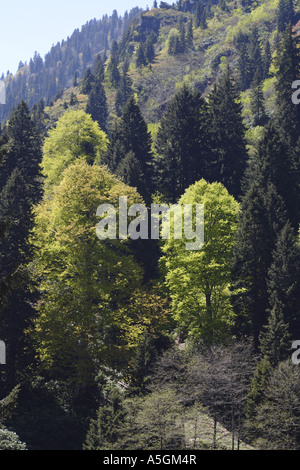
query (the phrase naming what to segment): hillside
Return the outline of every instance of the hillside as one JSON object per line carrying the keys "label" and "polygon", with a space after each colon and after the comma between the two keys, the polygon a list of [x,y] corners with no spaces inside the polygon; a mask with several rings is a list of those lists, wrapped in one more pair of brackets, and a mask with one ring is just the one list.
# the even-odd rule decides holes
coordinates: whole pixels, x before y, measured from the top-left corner
{"label": "hillside", "polygon": [[[239,38],[248,41],[253,30],[257,30],[262,55],[265,44],[270,43],[270,58],[275,57],[276,49],[278,5],[278,0],[267,0],[253,3],[250,7],[244,7],[237,1],[228,3],[223,10],[220,5],[211,5],[205,28],[193,26],[193,44],[183,52],[172,54],[168,52],[170,34],[178,29],[181,20],[186,24],[191,20],[195,21],[195,7],[189,2],[185,2],[192,11],[179,11],[173,8],[167,9],[155,8],[141,14],[139,22],[133,21],[119,39],[120,53],[119,70],[121,70],[125,59],[129,63],[128,74],[132,83],[132,88],[138,98],[144,117],[149,124],[157,124],[161,118],[170,99],[184,83],[200,91],[205,98],[228,63],[238,84],[241,84],[241,48],[239,48]],[[50,123],[63,113],[63,105],[72,91],[76,94],[83,109],[87,101],[81,93],[80,87],[69,88],[65,86],[65,90],[52,98],[54,111],[46,110],[52,116]],[[155,37],[155,57],[151,64],[141,67],[136,66],[138,46],[152,33]],[[265,109],[268,116],[272,116],[274,109],[274,81],[272,63],[262,82]],[[250,107],[250,90],[249,83],[241,87],[242,91],[241,97],[246,125],[251,127],[253,120]],[[106,82],[105,89],[109,105],[111,120],[115,115],[115,107],[116,89]],[[300,5],[298,0],[295,7],[294,30],[299,29]],[[91,66],[92,60],[84,64]],[[81,77],[85,73],[81,67]],[[62,59],[62,70],[65,63]],[[187,6],[181,9],[188,10]],[[39,101],[36,95],[35,102]],[[96,54],[95,48],[92,55]]]}
{"label": "hillside", "polygon": [[4,122],[8,115],[11,108],[16,106],[23,98],[31,107],[42,99],[47,103],[72,85],[74,80],[82,78],[87,68],[92,65],[98,53],[108,53],[113,40],[119,40],[131,21],[138,17],[143,10],[137,7],[120,17],[115,10],[111,16],[105,15],[100,19],[92,19],[80,28],[75,29],[71,36],[52,46],[51,50],[42,58],[38,52],[30,59],[29,64],[20,61],[19,68],[16,74],[12,75],[8,70],[6,78],[3,74],[1,78],[6,84],[6,106],[0,106],[0,121]]}
{"label": "hillside", "polygon": [[300,308],[300,106],[292,98],[294,83],[300,76],[300,0],[179,0],[174,4],[154,1],[153,8],[142,11],[137,7],[122,18],[116,14],[91,21],[56,46],[42,59],[37,53],[28,65],[21,63],[16,76],[7,75],[8,105],[1,108],[3,124],[0,129],[0,448],[39,450],[157,451],[231,449],[300,450],[300,370],[299,366]]}

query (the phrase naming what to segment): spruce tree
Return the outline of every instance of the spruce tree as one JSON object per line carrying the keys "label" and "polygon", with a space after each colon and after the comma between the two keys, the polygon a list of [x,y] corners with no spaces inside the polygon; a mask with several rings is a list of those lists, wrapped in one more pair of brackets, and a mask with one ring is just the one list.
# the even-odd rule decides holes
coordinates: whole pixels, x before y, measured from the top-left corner
{"label": "spruce tree", "polygon": [[84,94],[89,94],[92,88],[92,85],[94,81],[94,76],[92,73],[91,68],[88,68],[85,73],[84,77],[81,84],[81,92]]}
{"label": "spruce tree", "polygon": [[294,11],[293,0],[279,0],[278,4],[277,21],[277,29],[279,33],[283,33],[286,29],[289,24],[293,22],[294,16]]}
{"label": "spruce tree", "polygon": [[108,111],[106,95],[102,82],[95,78],[92,88],[90,92],[86,109],[87,114],[90,114],[93,120],[97,122],[102,130],[107,131],[107,125]]}
{"label": "spruce tree", "polygon": [[120,79],[120,75],[118,65],[119,67],[119,49],[118,44],[116,40],[114,40],[111,47],[110,56],[107,67],[106,72],[109,83],[114,87],[117,87],[119,83]]}
{"label": "spruce tree", "polygon": [[289,149],[287,143],[282,141],[279,131],[275,124],[271,121],[265,128],[264,135],[258,147],[257,151],[250,159],[245,178],[246,186],[252,183],[254,179],[263,181],[261,184],[266,186],[270,183],[272,183],[283,200],[285,204],[288,218],[295,229],[297,228],[300,220],[299,209],[299,194],[298,189],[299,173],[295,167],[295,155]]}
{"label": "spruce tree", "polygon": [[245,128],[243,122],[242,111],[242,107],[239,100],[239,93],[234,83],[231,78],[228,66],[219,81],[214,87],[209,96],[209,116],[211,128],[211,137],[213,144],[213,148],[212,163],[209,169],[209,177],[210,181],[216,181],[220,182],[226,187],[230,194],[237,198],[241,195],[241,183],[245,170],[248,157],[246,148],[245,135]]}
{"label": "spruce tree", "polygon": [[270,77],[270,68],[272,61],[272,57],[270,44],[269,40],[267,40],[264,46],[262,54],[263,70],[263,79],[266,79]]}
{"label": "spruce tree", "polygon": [[100,82],[103,82],[104,78],[104,63],[102,58],[100,54],[98,54],[95,61],[93,70],[93,74],[96,80]]}
{"label": "spruce tree", "polygon": [[192,49],[193,47],[193,40],[194,42],[193,33],[193,22],[191,18],[187,24],[186,33],[186,43],[187,47]]}
{"label": "spruce tree", "polygon": [[287,142],[291,148],[296,145],[300,131],[300,108],[292,102],[291,96],[292,92],[292,83],[299,77],[300,71],[300,55],[298,45],[299,41],[292,32],[291,25],[288,25],[283,34],[277,50],[277,54],[275,64],[277,70],[276,75],[276,111],[275,118],[283,140]]}
{"label": "spruce tree", "polygon": [[260,344],[259,348],[263,356],[268,358],[272,366],[276,368],[280,361],[287,359],[291,348],[291,340],[289,332],[289,326],[286,322],[285,324],[282,310],[280,306],[276,304],[271,311],[269,316],[267,325],[262,329],[259,340]]}
{"label": "spruce tree", "polygon": [[264,105],[264,99],[262,89],[262,83],[259,72],[257,71],[252,82],[251,87],[251,95],[250,93],[251,101],[251,108],[253,119],[253,125],[255,126],[264,124],[266,120],[266,117]]}
{"label": "spruce tree", "polygon": [[300,248],[297,242],[297,238],[295,232],[290,223],[287,223],[279,233],[277,239],[276,246],[273,253],[273,261],[268,273],[268,289],[270,310],[277,309],[282,317],[282,322],[288,325],[288,332],[292,338],[298,338],[300,333]]}
{"label": "spruce tree", "polygon": [[152,185],[151,178],[151,162],[152,158],[151,147],[151,137],[148,131],[147,124],[144,119],[134,96],[131,96],[125,106],[121,117],[110,134],[108,151],[106,157],[106,162],[111,170],[117,175],[120,170],[119,164],[122,166],[122,172],[124,176],[124,166],[125,162],[122,164],[124,158],[126,158],[128,163],[130,162],[130,174],[132,174],[132,165],[136,160],[138,163],[137,173],[142,172],[143,178],[147,191],[141,195],[146,199],[149,200]]}
{"label": "spruce tree", "polygon": [[[42,154],[41,149],[41,140],[36,128],[34,121],[25,102],[21,102],[16,109],[10,120],[6,130],[9,146],[3,166],[2,179],[2,190],[0,196],[0,221],[10,220],[7,228],[5,237],[0,241],[0,278],[8,279],[13,273],[17,273],[31,260],[32,252],[27,239],[33,226],[32,208],[37,204],[41,197],[41,187],[40,166]],[[16,284],[16,288],[7,299],[6,305],[2,313],[0,335],[7,344],[8,357],[7,370],[7,383],[11,386],[15,385],[16,372],[24,367],[26,356],[23,351],[28,348],[24,331],[26,323],[33,314],[32,305],[35,296],[29,291],[28,276],[24,281]]]}
{"label": "spruce tree", "polygon": [[209,159],[209,152],[208,117],[206,105],[199,92],[193,92],[185,85],[174,97],[169,103],[166,111],[162,118],[156,140],[156,151],[155,168],[156,188],[165,195],[168,200],[175,202],[183,193],[186,188],[202,177],[207,177],[207,167]]}
{"label": "spruce tree", "polygon": [[235,330],[239,335],[247,334],[253,338],[255,348],[258,349],[259,341],[259,336],[263,326],[267,323],[268,313],[267,279],[269,270],[272,263],[272,256],[276,243],[277,235],[287,222],[287,217],[283,200],[278,194],[274,186],[270,182],[266,187],[260,178],[251,182],[242,200],[240,221],[234,249],[232,272],[233,286],[233,293],[232,302],[237,316]]}
{"label": "spruce tree", "polygon": [[136,65],[139,68],[146,66],[147,62],[145,52],[145,46],[143,42],[140,42],[140,43],[137,50]]}
{"label": "spruce tree", "polygon": [[132,81],[128,73],[129,66],[129,62],[125,61],[122,68],[122,74],[121,72],[120,82],[117,90],[115,106],[116,106],[116,112],[118,116],[121,116],[123,109],[123,108],[129,99],[133,92],[132,87]]}

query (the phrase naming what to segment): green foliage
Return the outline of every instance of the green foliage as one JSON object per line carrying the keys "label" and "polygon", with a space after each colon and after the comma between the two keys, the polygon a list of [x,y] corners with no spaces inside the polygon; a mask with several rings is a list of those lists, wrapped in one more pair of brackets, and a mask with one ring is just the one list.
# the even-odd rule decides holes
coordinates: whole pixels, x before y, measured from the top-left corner
{"label": "green foliage", "polygon": [[0,429],[0,450],[9,451],[22,451],[27,450],[26,448],[26,444],[22,442],[19,438],[15,432],[9,431],[5,429]]}
{"label": "green foliage", "polygon": [[175,95],[169,103],[165,113],[163,116],[157,133],[155,149],[156,153],[155,163],[155,170],[156,188],[165,195],[166,199],[175,202],[182,194],[184,190],[198,179],[207,175],[207,161],[209,160],[208,151],[209,146],[208,135],[208,121],[207,108],[206,104],[198,92],[194,92],[184,85]]}
{"label": "green foliage", "polygon": [[142,201],[135,190],[119,182],[104,168],[96,166],[89,166],[84,160],[80,160],[65,170],[61,183],[56,187],[52,199],[46,198],[36,209],[36,224],[32,239],[36,252],[33,266],[40,290],[43,295],[38,308],[38,314],[31,333],[40,359],[45,367],[72,381],[77,393],[88,382],[99,361],[107,363],[121,361],[127,346],[123,331],[127,331],[127,323],[134,330],[134,322],[129,322],[129,318],[120,312],[120,307],[128,302],[132,293],[141,282],[142,273],[140,268],[124,243],[113,241],[101,242],[96,235],[96,210],[100,204],[110,203],[117,207],[119,195],[127,195],[129,205]]}
{"label": "green foliage", "polygon": [[45,140],[43,148],[43,153],[42,170],[45,177],[45,187],[50,189],[53,185],[57,185],[61,181],[63,172],[66,168],[78,159],[84,159],[90,164],[99,163],[103,154],[107,147],[107,138],[105,133],[100,129],[98,124],[92,120],[90,116],[83,111],[71,111],[64,114],[59,120],[56,127],[50,130],[49,135]]}
{"label": "green foliage", "polygon": [[204,204],[204,223],[205,243],[201,251],[188,251],[185,246],[186,240],[169,239],[163,247],[164,255],[162,261],[165,265],[166,275],[166,283],[170,292],[173,313],[180,327],[191,339],[201,338],[208,343],[212,343],[224,340],[228,336],[229,330],[233,323],[234,317],[230,303],[229,287],[231,272],[231,260],[239,210],[239,205],[220,183],[208,184],[204,179],[189,187],[179,201],[179,205],[190,204]]}

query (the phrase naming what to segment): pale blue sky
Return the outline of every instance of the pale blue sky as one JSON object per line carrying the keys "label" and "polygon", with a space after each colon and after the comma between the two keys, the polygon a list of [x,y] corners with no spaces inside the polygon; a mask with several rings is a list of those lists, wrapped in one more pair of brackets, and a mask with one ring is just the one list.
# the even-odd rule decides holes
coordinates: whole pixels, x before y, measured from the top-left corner
{"label": "pale blue sky", "polygon": [[49,51],[52,45],[71,35],[75,28],[79,28],[88,21],[94,18],[99,19],[105,14],[110,15],[115,8],[121,16],[125,11],[137,6],[144,8],[152,6],[153,0],[112,0],[106,1],[98,0],[8,0],[0,3],[0,32],[2,38],[0,50],[0,73],[9,71],[15,73],[21,60],[29,62],[35,51],[39,52],[42,57]]}

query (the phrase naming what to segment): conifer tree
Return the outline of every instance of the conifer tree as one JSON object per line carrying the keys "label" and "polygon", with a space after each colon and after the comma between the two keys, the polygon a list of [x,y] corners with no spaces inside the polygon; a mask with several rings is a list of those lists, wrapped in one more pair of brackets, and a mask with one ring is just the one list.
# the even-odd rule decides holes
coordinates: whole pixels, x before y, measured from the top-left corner
{"label": "conifer tree", "polygon": [[270,44],[269,40],[267,40],[264,46],[262,55],[263,69],[263,78],[266,79],[270,77],[270,68],[272,61],[272,57]]}
{"label": "conifer tree", "polygon": [[96,77],[91,90],[89,94],[89,97],[86,109],[87,114],[90,114],[93,120],[97,122],[102,130],[105,131],[107,130],[107,125],[108,111],[106,95],[102,82]]}
{"label": "conifer tree", "polygon": [[152,64],[154,60],[155,56],[155,48],[154,50],[155,36],[153,30],[150,35],[147,38],[145,45],[145,51],[144,51],[147,64]]}
{"label": "conifer tree", "polygon": [[169,201],[175,202],[182,195],[184,190],[201,177],[205,178],[207,175],[207,168],[209,157],[209,143],[207,113],[207,108],[205,103],[198,92],[193,92],[185,85],[169,103],[166,111],[161,121],[156,140],[156,152],[157,156],[155,160],[156,174],[156,183],[157,189],[165,195]]}
{"label": "conifer tree", "polygon": [[294,15],[294,11],[293,0],[279,0],[278,4],[277,21],[277,28],[279,33],[283,33],[286,29],[289,24],[293,22]]}
{"label": "conifer tree", "polygon": [[258,362],[254,374],[252,378],[246,403],[245,408],[245,413],[247,421],[246,428],[246,434],[252,441],[256,436],[257,430],[255,425],[253,422],[257,412],[258,408],[264,400],[265,392],[271,374],[273,369],[268,358],[269,357],[262,356]]}
{"label": "conifer tree", "polygon": [[248,157],[246,148],[245,135],[245,130],[242,115],[242,108],[239,99],[239,93],[230,76],[230,74],[228,66],[219,81],[213,89],[209,97],[209,116],[211,128],[211,138],[213,142],[213,149],[212,164],[209,170],[209,177],[210,181],[219,181],[226,187],[230,194],[236,198],[241,195],[241,183],[245,170]]}
{"label": "conifer tree", "polygon": [[267,323],[269,303],[267,293],[267,281],[269,269],[272,263],[272,256],[276,243],[277,235],[287,222],[287,218],[283,201],[276,191],[275,187],[270,182],[266,188],[260,179],[252,181],[242,200],[240,221],[234,249],[232,277],[233,281],[233,295],[232,299],[237,318],[235,327],[238,334],[247,334],[253,338],[256,351],[259,344],[259,337],[262,327]]}
{"label": "conifer tree", "polygon": [[275,117],[283,140],[287,142],[291,148],[296,145],[300,131],[300,111],[299,106],[293,104],[291,97],[292,91],[291,87],[293,82],[299,77],[300,69],[300,55],[298,45],[299,40],[293,35],[291,25],[288,25],[282,36],[281,40],[278,47],[275,65],[277,70],[276,75],[276,113]]}
{"label": "conifer tree", "polygon": [[92,88],[92,85],[94,81],[94,76],[92,73],[91,68],[88,68],[85,73],[84,77],[81,84],[81,92],[84,94],[89,94]]}
{"label": "conifer tree", "polygon": [[264,99],[262,89],[262,82],[260,78],[260,74],[257,69],[251,85],[251,109],[253,117],[253,125],[255,126],[264,124],[266,120],[266,117],[264,105]]}
{"label": "conifer tree", "polygon": [[[110,136],[108,150],[105,161],[113,173],[118,174],[121,168],[124,176],[125,171],[123,159],[126,157],[127,174],[133,174],[133,164],[137,161],[139,165],[136,169],[136,174],[142,173],[144,182],[147,188],[147,192],[141,195],[148,200],[151,189],[151,168],[150,166],[152,158],[151,147],[151,137],[148,131],[147,125],[143,117],[140,109],[134,97],[132,95],[124,107],[122,115],[120,119],[116,124]],[[140,183],[136,181],[135,186]],[[118,166],[122,164],[122,167]]]}
{"label": "conifer tree", "polygon": [[104,63],[102,58],[100,54],[98,54],[95,61],[93,70],[93,74],[96,80],[100,81],[98,82],[103,82],[104,78]]}
{"label": "conifer tree", "polygon": [[[32,208],[40,200],[41,194],[40,164],[42,155],[41,150],[41,140],[36,128],[34,121],[30,114],[28,106],[25,102],[21,102],[10,119],[6,132],[9,144],[9,149],[6,155],[1,174],[3,187],[0,196],[0,221],[10,220],[7,228],[5,237],[0,241],[0,279],[6,278],[9,282],[12,273],[21,273],[22,265],[26,265],[31,259],[32,251],[28,243],[29,234],[33,226]],[[8,351],[7,382],[9,386],[15,385],[16,372],[22,368],[26,357],[24,353],[26,341],[24,331],[27,322],[33,313],[31,304],[35,296],[29,292],[28,283],[28,275],[24,272],[25,277],[15,284],[16,288],[7,299],[6,305],[2,313],[0,332],[0,336],[6,342]]]}
{"label": "conifer tree", "polygon": [[145,46],[143,42],[140,42],[137,51],[136,65],[139,69],[147,64],[147,62],[145,54]]}
{"label": "conifer tree", "polygon": [[289,332],[289,326],[286,322],[285,324],[282,310],[280,306],[276,304],[271,311],[269,316],[267,325],[262,329],[259,340],[260,344],[260,350],[264,357],[268,358],[272,366],[276,368],[280,361],[287,359],[289,353],[291,348],[291,340]]}
{"label": "conifer tree", "polygon": [[288,325],[288,333],[293,338],[298,338],[300,331],[300,248],[297,242],[295,231],[288,222],[278,235],[275,249],[273,253],[273,261],[268,273],[268,284],[269,304],[271,309],[276,309],[281,316],[284,323]]}
{"label": "conifer tree", "polygon": [[129,66],[129,62],[125,61],[123,65],[120,81],[117,91],[116,98],[116,111],[118,116],[121,116],[123,109],[123,108],[129,99],[133,92],[132,87],[132,81],[128,73]]}
{"label": "conifer tree", "polygon": [[186,31],[186,44],[188,48],[193,48],[194,41],[193,34],[193,23],[192,19],[190,19],[187,24]]}
{"label": "conifer tree", "polygon": [[289,149],[287,143],[282,141],[278,129],[272,121],[265,127],[265,132],[256,152],[249,162],[246,173],[245,184],[251,184],[254,179],[263,181],[261,184],[266,186],[270,183],[272,183],[283,200],[286,208],[288,218],[295,229],[297,228],[300,220],[299,215],[299,194],[298,190],[299,172],[295,166],[295,155]]}
{"label": "conifer tree", "polygon": [[118,69],[119,63],[119,49],[118,44],[116,40],[114,40],[111,47],[110,55],[108,63],[106,72],[109,83],[114,87],[116,87],[119,83],[120,78],[119,67]]}

